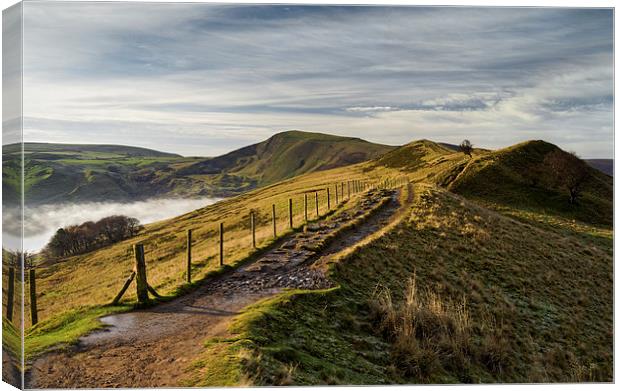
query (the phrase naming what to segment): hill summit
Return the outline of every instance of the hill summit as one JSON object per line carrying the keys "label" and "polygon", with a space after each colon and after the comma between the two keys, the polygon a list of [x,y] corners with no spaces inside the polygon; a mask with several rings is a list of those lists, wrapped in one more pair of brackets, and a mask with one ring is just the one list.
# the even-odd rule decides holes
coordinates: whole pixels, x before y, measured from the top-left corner
{"label": "hill summit", "polygon": [[195,163],[179,171],[184,175],[228,173],[256,179],[259,185],[269,184],[309,172],[330,169],[358,163],[376,158],[394,148],[389,146],[371,143],[358,138],[346,137],[294,130],[279,133],[262,142],[245,147],[215,158]]}
{"label": "hill summit", "polygon": [[[458,171],[457,175],[452,174],[453,180],[443,184],[453,192],[475,199],[513,207],[522,207],[555,214],[560,213],[569,217],[596,224],[612,224],[613,179],[588,165],[583,161],[553,144],[540,140],[532,140],[475,157],[465,165],[452,168]],[[578,200],[571,206],[568,183],[573,175],[580,175],[578,186]],[[580,173],[575,173],[572,164],[576,164]]]}

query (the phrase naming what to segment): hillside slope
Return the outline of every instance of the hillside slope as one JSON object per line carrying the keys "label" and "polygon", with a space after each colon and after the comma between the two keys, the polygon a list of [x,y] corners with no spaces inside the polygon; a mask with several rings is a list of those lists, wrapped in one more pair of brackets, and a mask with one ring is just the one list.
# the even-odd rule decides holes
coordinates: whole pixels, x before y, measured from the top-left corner
{"label": "hillside slope", "polygon": [[[80,201],[119,201],[128,200],[141,194],[149,194],[153,191],[144,185],[149,176],[158,171],[165,172],[169,165],[189,160],[178,155],[142,148],[118,145],[63,144],[38,143],[24,143],[24,179],[25,201],[30,205],[45,203]],[[21,148],[19,144],[3,145],[3,204],[14,202],[18,196]]]}
{"label": "hillside slope", "polygon": [[[331,268],[331,278],[340,286],[328,291],[289,293],[248,310],[233,327],[234,338],[209,342],[205,362],[216,362],[228,354],[230,368],[225,374],[235,373],[235,362],[239,362],[238,379],[260,385],[432,383],[613,381],[613,271],[611,230],[597,230],[584,226],[552,230],[539,228],[536,219],[519,221],[479,206],[461,197],[432,186],[417,185],[416,200],[403,221],[374,242],[345,256]],[[410,300],[410,312],[405,312],[404,296],[408,279],[414,279],[416,285]],[[199,385],[217,385],[219,373],[210,373]]]}
{"label": "hillside slope", "polygon": [[464,168],[456,167],[452,170],[460,171],[457,176],[447,184],[448,190],[482,202],[490,202],[497,205],[515,207],[550,214],[558,214],[590,223],[611,225],[613,217],[613,179],[592,167],[584,165],[588,177],[584,183],[577,204],[570,204],[568,191],[563,187],[552,184],[557,177],[566,174],[554,172],[545,159],[551,154],[556,153],[565,154],[557,146],[540,140],[521,143],[511,147],[488,153],[471,160]]}
{"label": "hillside slope", "polygon": [[[539,166],[547,154],[559,148],[544,142],[527,142],[495,152],[479,151],[470,159],[425,139],[408,144],[366,164],[364,172],[382,171],[383,176],[395,169],[417,182],[415,203],[402,222],[373,243],[351,253],[344,253],[339,263],[328,266],[339,288],[321,292],[300,292],[285,294],[247,310],[231,329],[234,337],[224,341],[211,341],[204,362],[217,362],[223,353],[240,367],[236,370],[211,373],[206,378],[196,374],[198,385],[217,385],[222,374],[259,385],[516,382],[542,382],[613,381],[613,299],[612,190],[610,178],[595,170],[591,170],[578,205],[569,205],[566,192],[540,182],[531,183],[532,175],[546,175]],[[416,283],[408,306],[404,298],[410,278]],[[440,187],[436,183],[465,196],[460,196]]]}
{"label": "hillside slope", "polygon": [[333,263],[312,265],[328,271],[336,288],[318,291],[287,291],[255,306],[241,310],[225,336],[204,342],[204,357],[186,368],[194,386],[248,385],[495,382],[613,381],[613,228],[611,224],[611,178],[593,169],[578,205],[570,205],[563,191],[532,180],[546,155],[559,149],[545,142],[527,142],[495,152],[475,151],[473,159],[423,139],[394,150],[375,160],[324,171],[308,173],[267,186],[169,220],[147,225],[138,237],[43,267],[38,272],[40,324],[27,330],[28,354],[39,353],[57,342],[70,342],[98,325],[96,317],[126,308],[135,295],[130,291],[122,307],[105,307],[133,266],[131,244],[145,243],[149,281],[160,293],[172,295],[185,290],[185,234],[192,228],[195,242],[192,274],[198,279],[220,270],[217,255],[219,222],[226,222],[226,265],[238,265],[253,254],[249,233],[249,211],[256,212],[258,248],[272,244],[271,207],[276,206],[278,235],[288,230],[287,201],[293,198],[295,227],[303,221],[304,192],[309,192],[310,209],[314,217],[314,192],[318,192],[321,214],[327,213],[325,186],[330,185],[333,202],[337,185],[353,179],[364,179],[380,185],[407,176],[415,185],[414,200],[401,211],[402,221],[377,231],[377,238],[360,248],[344,250]]}
{"label": "hillside slope", "polygon": [[[174,197],[229,196],[305,173],[350,165],[375,158],[393,148],[367,142],[359,139],[296,131],[280,133],[263,142],[246,147],[215,158],[185,157],[142,148],[110,145],[85,145],[25,143],[25,202],[31,205],[60,202],[101,201],[130,201],[158,197]],[[20,156],[19,144],[3,146],[3,202],[7,203],[18,199]]]}
{"label": "hillside slope", "polygon": [[371,143],[357,138],[343,137],[318,133],[295,131],[290,131],[276,134],[267,140],[232,152],[222,156],[192,164],[180,171],[183,175],[210,174],[221,172],[254,178],[259,185],[265,185],[309,172],[329,169],[357,163],[376,158],[393,149],[393,147]]}

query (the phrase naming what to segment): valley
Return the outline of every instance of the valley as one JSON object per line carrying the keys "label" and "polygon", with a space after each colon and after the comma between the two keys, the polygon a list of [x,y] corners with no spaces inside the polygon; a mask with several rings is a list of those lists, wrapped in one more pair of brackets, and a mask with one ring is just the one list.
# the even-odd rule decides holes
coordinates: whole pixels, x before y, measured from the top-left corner
{"label": "valley", "polygon": [[[111,145],[85,145],[24,143],[24,191],[25,203],[30,206],[46,204],[92,202],[127,202],[158,198],[198,198],[202,197],[223,198],[238,194],[308,172],[330,169],[361,162],[377,157],[394,147],[370,143],[359,139],[299,131],[290,131],[277,134],[266,140],[217,157],[188,157],[140,148]],[[3,146],[3,204],[14,204],[18,199],[19,189],[20,145],[15,144]]]}

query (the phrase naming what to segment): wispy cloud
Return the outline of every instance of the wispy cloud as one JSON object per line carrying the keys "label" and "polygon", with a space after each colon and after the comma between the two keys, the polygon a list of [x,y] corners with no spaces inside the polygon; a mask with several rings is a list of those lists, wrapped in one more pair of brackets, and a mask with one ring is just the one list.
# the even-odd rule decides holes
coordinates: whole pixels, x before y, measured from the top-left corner
{"label": "wispy cloud", "polygon": [[356,136],[378,142],[401,144],[421,137],[450,142],[468,138],[477,144],[493,148],[530,138],[543,138],[586,156],[611,156],[613,90],[612,41],[612,10],[534,8],[530,9],[283,6],[245,6],[192,4],[82,3],[25,2],[24,89],[26,139],[41,141],[65,141],[127,143],[191,155],[214,155],[267,137],[276,132],[294,128]]}

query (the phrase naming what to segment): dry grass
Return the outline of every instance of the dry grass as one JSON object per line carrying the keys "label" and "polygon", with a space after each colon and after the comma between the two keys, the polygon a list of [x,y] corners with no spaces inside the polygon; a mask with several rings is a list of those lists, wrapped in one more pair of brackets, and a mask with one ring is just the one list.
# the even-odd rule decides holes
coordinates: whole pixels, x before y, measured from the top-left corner
{"label": "dry grass", "polygon": [[261,307],[261,316],[245,322],[243,339],[263,358],[258,364],[259,384],[273,384],[273,375],[286,363],[297,363],[294,384],[314,384],[459,383],[613,381],[613,266],[611,228],[564,224],[566,217],[546,215],[554,224],[541,224],[541,215],[524,214],[517,220],[510,214],[499,213],[429,184],[417,184],[416,198],[405,219],[365,246],[351,251],[331,267],[331,276],[340,287],[328,292],[306,293]]}
{"label": "dry grass", "polygon": [[493,371],[500,372],[506,356],[505,342],[492,324],[484,321],[483,335],[477,336],[471,320],[465,296],[456,302],[443,298],[437,293],[427,288],[422,291],[418,291],[415,274],[407,282],[402,302],[394,303],[390,287],[381,287],[376,290],[370,302],[371,316],[377,328],[391,343],[391,355],[394,366],[400,376],[428,381],[441,376],[444,372],[457,373],[467,373],[475,360],[479,360]]}
{"label": "dry grass", "polygon": [[[279,236],[292,232],[288,227],[288,198],[293,199],[294,228],[299,229],[304,223],[304,193],[309,191],[308,204],[308,217],[310,221],[317,218],[314,191],[319,191],[319,218],[329,213],[325,188],[329,185],[331,194],[331,210],[354,208],[355,202],[343,202],[341,183],[345,182],[345,192],[348,196],[346,181],[355,180],[379,181],[380,176],[398,176],[398,171],[387,169],[365,171],[365,164],[360,164],[301,176],[226,200],[172,219],[147,225],[139,236],[90,253],[66,259],[51,265],[47,264],[37,271],[38,304],[40,324],[30,329],[29,319],[26,319],[27,334],[26,341],[27,350],[38,353],[54,342],[72,342],[74,338],[98,325],[95,316],[100,316],[117,292],[133,267],[132,244],[143,243],[145,247],[148,281],[162,295],[175,295],[189,287],[186,283],[186,233],[189,228],[193,230],[193,257],[192,279],[197,282],[211,272],[219,270],[218,237],[219,222],[223,221],[225,225],[225,237],[224,256],[225,264],[233,267],[249,257],[255,251],[251,245],[249,211],[255,211],[257,225],[256,236],[258,249],[263,248],[274,242],[271,215],[271,205],[276,204],[277,230]],[[130,288],[120,304],[127,306],[135,302],[135,289]],[[334,186],[338,182],[339,203],[336,204]],[[358,197],[351,187],[351,200],[356,201]],[[109,312],[122,310],[123,307],[109,307]],[[29,302],[25,302],[27,314],[29,310]]]}
{"label": "dry grass", "polygon": [[[418,184],[414,204],[408,209],[406,217],[390,226],[385,233],[346,254],[330,267],[330,274],[339,287],[329,291],[298,294],[287,293],[254,310],[257,316],[243,319],[243,339],[226,346],[214,344],[207,353],[220,351],[226,365],[206,361],[194,384],[342,384],[594,381],[613,381],[613,229],[573,220],[571,216],[485,200],[477,203],[428,184]],[[227,262],[239,262],[250,253],[247,216],[251,207],[259,210],[259,223],[269,217],[271,202],[278,202],[279,228],[286,228],[285,203],[289,196],[301,201],[302,192],[336,182],[365,177],[375,180],[402,175],[398,170],[373,162],[294,178],[149,227],[137,241],[146,241],[149,280],[163,293],[172,292],[184,282],[184,235],[187,228],[194,228],[197,279],[216,268],[216,223],[225,218],[228,229]],[[88,306],[101,306],[115,293],[132,264],[129,241],[56,265],[42,279],[42,314],[51,318]],[[462,170],[463,155],[443,153],[416,156],[416,170],[406,173],[411,180],[439,183]],[[269,244],[269,228],[261,225],[259,245]],[[295,210],[296,224],[301,224],[301,208]],[[240,357],[239,344],[250,358]],[[446,170],[450,171],[445,179],[437,177]],[[518,197],[528,195],[521,188]],[[371,293],[379,283],[382,289]],[[416,275],[409,283],[406,276]]]}

